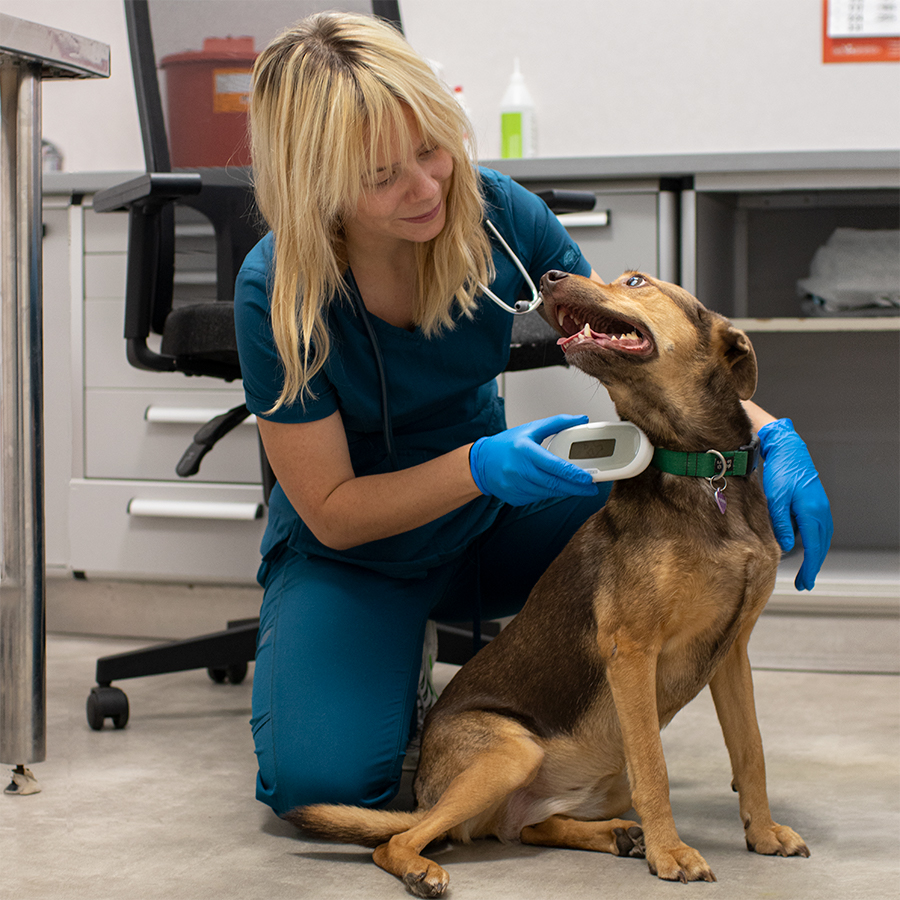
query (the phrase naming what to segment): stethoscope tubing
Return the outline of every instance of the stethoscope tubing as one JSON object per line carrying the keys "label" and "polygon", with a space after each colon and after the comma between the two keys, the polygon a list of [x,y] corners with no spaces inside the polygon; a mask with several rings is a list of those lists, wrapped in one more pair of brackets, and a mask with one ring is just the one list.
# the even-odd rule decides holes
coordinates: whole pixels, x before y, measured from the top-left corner
{"label": "stethoscope tubing", "polygon": [[523,315],[536,310],[543,300],[540,293],[526,269],[507,242],[496,227],[489,219],[485,218],[485,223],[493,234],[525,280],[532,296],[531,301],[517,301],[515,306],[511,306],[480,282],[478,286],[481,291],[495,303],[507,312],[514,315]]}
{"label": "stethoscope tubing", "polygon": [[[386,375],[384,361],[379,342],[361,296],[357,288],[350,294],[362,322],[373,351],[380,388],[382,429],[387,455],[394,470],[399,470],[400,466],[396,454]],[[532,301],[517,301],[516,306],[511,306],[481,283],[479,289],[494,302],[508,313],[515,315],[523,315],[534,311],[542,302],[541,296],[531,277],[507,242],[489,219],[485,219],[486,224],[523,277],[532,294]]]}
{"label": "stethoscope tubing", "polygon": [[354,279],[354,291],[350,292],[351,301],[355,307],[364,327],[373,352],[380,389],[380,408],[382,423],[382,433],[388,458],[394,471],[399,471],[400,465],[396,454],[391,413],[389,403],[389,395],[383,355],[369,315]]}

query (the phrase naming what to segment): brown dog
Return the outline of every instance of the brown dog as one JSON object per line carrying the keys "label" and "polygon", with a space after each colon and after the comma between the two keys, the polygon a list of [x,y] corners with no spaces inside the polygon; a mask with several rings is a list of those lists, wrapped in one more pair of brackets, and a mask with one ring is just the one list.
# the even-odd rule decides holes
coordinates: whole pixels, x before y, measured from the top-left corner
{"label": "brown dog", "polygon": [[[772,589],[780,554],[757,479],[750,423],[739,401],[753,395],[757,378],[756,359],[747,336],[681,289],[632,271],[606,286],[566,273],[548,272],[541,281],[546,318],[558,328],[568,360],[606,385],[621,417],[643,428],[657,450],[652,466],[636,477],[615,483],[605,508],[586,522],[536,585],[520,615],[454,677],[426,721],[415,785],[418,807],[412,814],[322,805],[300,808],[286,817],[310,834],[375,847],[374,862],[403,881],[419,897],[439,896],[449,883],[446,871],[420,854],[429,842],[446,837],[460,841],[489,836],[533,844],[597,850],[623,856],[646,856],[651,872],[666,880],[716,880],[702,855],[679,839],[672,815],[660,729],[709,683],[730,757],[748,848],[766,854],[809,856],[805,843],[793,830],[772,821],[767,798],[763,750],[756,719],[747,643]],[[634,805],[643,826],[618,818]],[[721,459],[728,471],[705,470]]]}

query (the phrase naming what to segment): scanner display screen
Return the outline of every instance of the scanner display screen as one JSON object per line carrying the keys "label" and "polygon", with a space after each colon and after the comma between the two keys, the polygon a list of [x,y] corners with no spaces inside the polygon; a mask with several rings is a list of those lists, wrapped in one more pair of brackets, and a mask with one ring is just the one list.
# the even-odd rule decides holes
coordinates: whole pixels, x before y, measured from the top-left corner
{"label": "scanner display screen", "polygon": [[572,443],[569,450],[569,458],[574,460],[595,459],[600,459],[612,457],[616,447],[616,439],[599,439],[597,440],[581,441]]}

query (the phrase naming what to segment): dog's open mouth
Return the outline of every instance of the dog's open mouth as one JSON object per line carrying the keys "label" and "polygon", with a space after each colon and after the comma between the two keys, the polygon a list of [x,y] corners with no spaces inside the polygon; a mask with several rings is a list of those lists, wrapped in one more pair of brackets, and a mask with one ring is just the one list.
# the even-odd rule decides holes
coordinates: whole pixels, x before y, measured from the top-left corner
{"label": "dog's open mouth", "polygon": [[556,341],[566,354],[574,350],[614,350],[624,354],[645,357],[653,354],[654,346],[651,337],[642,325],[616,317],[606,316],[603,311],[586,318],[582,312],[561,305],[556,308],[555,313],[559,327],[565,336]]}

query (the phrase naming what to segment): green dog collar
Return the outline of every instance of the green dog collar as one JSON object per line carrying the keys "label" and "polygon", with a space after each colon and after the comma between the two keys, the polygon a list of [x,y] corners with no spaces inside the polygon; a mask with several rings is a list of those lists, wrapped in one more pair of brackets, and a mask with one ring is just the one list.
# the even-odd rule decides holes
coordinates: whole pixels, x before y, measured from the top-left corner
{"label": "green dog collar", "polygon": [[748,476],[756,469],[760,458],[760,444],[758,436],[754,436],[749,445],[745,445],[734,451],[683,452],[659,448],[655,450],[650,464],[663,472],[676,475],[707,478],[717,478],[721,476]]}

